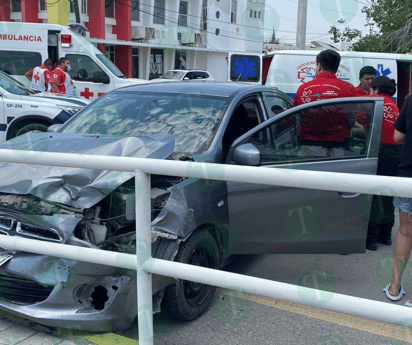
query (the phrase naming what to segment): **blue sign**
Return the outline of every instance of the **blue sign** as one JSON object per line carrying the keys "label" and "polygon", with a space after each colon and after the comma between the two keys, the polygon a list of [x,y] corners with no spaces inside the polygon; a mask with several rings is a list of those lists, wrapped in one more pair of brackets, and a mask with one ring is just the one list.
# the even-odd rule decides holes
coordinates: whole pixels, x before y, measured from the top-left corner
{"label": "blue sign", "polygon": [[388,68],[384,69],[384,68],[383,64],[378,64],[376,71],[376,77],[385,76],[389,75],[391,72],[392,71]]}
{"label": "blue sign", "polygon": [[236,55],[232,55],[230,63],[231,68],[230,79],[231,81],[256,82],[260,81],[260,60],[259,56],[250,56]]}

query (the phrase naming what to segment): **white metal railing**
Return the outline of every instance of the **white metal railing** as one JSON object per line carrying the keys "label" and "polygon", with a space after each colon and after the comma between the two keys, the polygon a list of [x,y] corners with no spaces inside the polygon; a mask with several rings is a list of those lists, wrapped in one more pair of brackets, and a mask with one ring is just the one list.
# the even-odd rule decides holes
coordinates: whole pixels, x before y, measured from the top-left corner
{"label": "white metal railing", "polygon": [[[140,197],[136,199],[136,241],[137,255],[118,253],[107,251],[102,256],[102,250],[86,248],[15,237],[0,236],[0,247],[9,249],[35,253],[112,266],[137,270],[137,293],[139,336],[139,345],[153,345],[152,286],[151,273],[232,289],[235,285],[240,290],[254,294],[304,304],[298,294],[297,286],[288,284],[175,262],[152,258],[150,248],[151,238],[151,229],[150,174],[156,174],[273,185],[356,193],[373,194],[373,187],[380,185],[388,186],[388,194],[404,197],[412,197],[412,179],[392,177],[295,170],[292,173],[290,169],[250,167],[204,163],[122,157],[112,157],[76,154],[10,150],[0,150],[0,161],[20,163],[134,172],[136,188],[141,190]],[[333,299],[321,308],[387,322],[395,323],[410,317],[410,309],[401,306],[334,293]],[[309,293],[314,289],[299,287],[300,292]]]}

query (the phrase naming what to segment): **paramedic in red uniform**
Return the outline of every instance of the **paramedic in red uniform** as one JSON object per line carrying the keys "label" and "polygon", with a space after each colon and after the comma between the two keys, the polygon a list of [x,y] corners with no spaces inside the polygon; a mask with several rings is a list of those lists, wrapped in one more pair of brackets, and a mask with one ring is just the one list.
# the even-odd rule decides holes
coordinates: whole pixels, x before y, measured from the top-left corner
{"label": "paramedic in red uniform", "polygon": [[[376,96],[384,98],[382,125],[380,144],[380,148],[378,158],[377,175],[390,176],[397,176],[398,172],[398,166],[401,161],[401,155],[402,145],[396,143],[394,139],[395,129],[394,124],[399,115],[399,111],[395,102],[392,97],[396,91],[396,84],[394,79],[390,79],[386,76],[382,76],[374,79],[371,83],[370,95]],[[370,250],[378,250],[377,242],[387,245],[392,245],[391,234],[395,221],[395,208],[393,204],[393,197],[381,195],[374,195],[372,201],[372,205],[369,222],[367,237],[366,248]],[[382,190],[383,195],[386,190]]]}
{"label": "paramedic in red uniform", "polygon": [[60,58],[58,62],[58,66],[50,73],[50,78],[51,92],[56,93],[65,94],[69,96],[77,96],[73,82],[68,72],[71,70],[70,61],[66,58]]}
{"label": "paramedic in red uniform", "polygon": [[[309,157],[318,157],[343,156],[348,146],[348,139],[350,132],[350,126],[346,113],[342,111],[340,112],[331,105],[328,110],[327,108],[320,108],[318,112],[314,109],[310,111],[301,113],[301,120],[299,132],[300,145],[302,149],[299,154],[302,158]],[[353,85],[337,78],[336,73],[339,67],[341,58],[338,52],[331,50],[324,50],[317,55],[316,62],[315,78],[299,87],[295,96],[293,105],[296,106],[315,101],[335,98],[348,97],[356,97],[357,93]]]}
{"label": "paramedic in red uniform", "polygon": [[25,73],[26,78],[31,81],[29,88],[36,91],[47,91],[49,82],[49,74],[53,67],[53,61],[49,58],[44,61],[43,65],[36,67],[29,71]]}
{"label": "paramedic in red uniform", "polygon": [[368,95],[370,91],[370,85],[372,81],[376,76],[376,71],[374,67],[370,66],[364,66],[360,71],[359,75],[359,79],[360,83],[355,89],[357,92],[359,96],[361,96]]}

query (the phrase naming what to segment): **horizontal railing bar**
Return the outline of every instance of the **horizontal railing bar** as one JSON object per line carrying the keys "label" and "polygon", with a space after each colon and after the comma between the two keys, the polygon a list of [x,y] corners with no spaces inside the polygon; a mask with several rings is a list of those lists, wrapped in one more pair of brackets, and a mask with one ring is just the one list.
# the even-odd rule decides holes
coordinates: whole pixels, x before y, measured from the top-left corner
{"label": "horizontal railing bar", "polygon": [[[397,177],[341,173],[275,168],[267,168],[193,162],[127,157],[112,157],[92,155],[11,150],[0,150],[0,161],[30,164],[47,165],[93,169],[134,172],[137,168],[149,174],[190,177],[217,180],[291,187],[345,192],[352,193],[372,194],[377,193],[376,187],[379,186],[385,189],[385,195],[405,197],[412,197],[412,179]],[[29,159],[30,155],[34,155],[38,158]]]}
{"label": "horizontal railing bar", "polygon": [[[381,321],[391,323],[396,323],[403,319],[407,319],[411,318],[411,309],[403,306],[330,292],[327,293],[332,299],[323,305],[319,303],[315,305],[304,301],[305,296],[312,296],[315,291],[319,294],[320,290],[259,278],[213,269],[176,262],[152,258],[143,263],[143,268],[152,273],[201,283],[243,292],[311,306],[312,305],[324,309]],[[326,294],[322,290],[321,294]]]}
{"label": "horizontal railing bar", "polygon": [[81,261],[97,264],[127,269],[136,270],[136,255],[107,251],[99,249],[75,246],[66,244],[62,244],[24,238],[16,236],[12,236],[0,235],[0,248],[7,249],[13,251],[21,251],[56,257]]}

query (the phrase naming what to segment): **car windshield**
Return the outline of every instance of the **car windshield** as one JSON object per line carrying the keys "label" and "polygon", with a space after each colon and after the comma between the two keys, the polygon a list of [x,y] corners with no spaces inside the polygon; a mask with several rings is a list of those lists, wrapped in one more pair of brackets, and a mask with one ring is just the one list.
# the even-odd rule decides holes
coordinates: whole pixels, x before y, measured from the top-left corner
{"label": "car windshield", "polygon": [[177,71],[169,71],[164,75],[160,78],[167,79],[173,79],[178,80],[182,79],[183,76],[185,72]]}
{"label": "car windshield", "polygon": [[124,136],[173,135],[175,142],[174,152],[196,154],[204,152],[208,147],[217,129],[227,104],[228,98],[221,97],[187,94],[176,94],[122,91],[124,92],[113,92],[97,100],[65,124],[60,131],[64,133],[105,134]]}
{"label": "car windshield", "polygon": [[96,57],[117,77],[122,78],[126,78],[120,70],[104,55],[102,54],[96,54]]}
{"label": "car windshield", "polygon": [[32,93],[22,84],[16,80],[6,74],[2,72],[0,72],[0,86],[8,92],[12,94],[19,95],[28,95]]}

